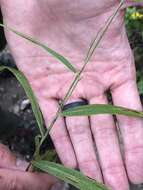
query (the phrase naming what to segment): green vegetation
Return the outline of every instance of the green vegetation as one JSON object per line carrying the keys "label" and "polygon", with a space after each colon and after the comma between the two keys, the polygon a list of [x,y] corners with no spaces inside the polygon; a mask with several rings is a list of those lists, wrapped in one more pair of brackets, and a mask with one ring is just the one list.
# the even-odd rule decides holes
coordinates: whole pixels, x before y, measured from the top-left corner
{"label": "green vegetation", "polygon": [[143,8],[137,8],[133,7],[135,8],[128,8],[126,12],[126,17],[125,17],[127,32],[131,46],[133,50],[135,58],[136,65],[137,71],[137,81],[140,94],[141,95],[143,95],[143,42]]}

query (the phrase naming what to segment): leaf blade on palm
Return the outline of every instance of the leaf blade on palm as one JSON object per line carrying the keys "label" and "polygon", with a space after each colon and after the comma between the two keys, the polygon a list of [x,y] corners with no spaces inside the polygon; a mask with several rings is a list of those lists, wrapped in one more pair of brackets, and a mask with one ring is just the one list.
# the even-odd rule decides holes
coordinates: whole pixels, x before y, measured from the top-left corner
{"label": "leaf blade on palm", "polygon": [[61,113],[62,116],[89,116],[99,114],[115,114],[130,116],[135,117],[139,117],[143,118],[143,112],[131,109],[126,108],[124,107],[116,106],[105,104],[92,104],[94,105],[90,105],[80,106],[66,110]]}
{"label": "leaf blade on palm", "polygon": [[77,71],[75,67],[66,59],[68,58],[66,58],[52,49],[50,48],[45,44],[41,42],[36,39],[33,38],[29,36],[14,29],[2,24],[0,24],[1,27],[3,27],[8,30],[25,39],[37,45],[45,50],[59,61],[62,63],[69,69],[73,72],[76,73]]}
{"label": "leaf blade on palm", "polygon": [[79,172],[75,170],[67,168],[59,164],[47,161],[33,161],[32,164],[39,169],[56,177],[74,186],[79,189],[84,190],[108,190],[104,185],[97,182],[96,181],[89,178],[85,176]]}

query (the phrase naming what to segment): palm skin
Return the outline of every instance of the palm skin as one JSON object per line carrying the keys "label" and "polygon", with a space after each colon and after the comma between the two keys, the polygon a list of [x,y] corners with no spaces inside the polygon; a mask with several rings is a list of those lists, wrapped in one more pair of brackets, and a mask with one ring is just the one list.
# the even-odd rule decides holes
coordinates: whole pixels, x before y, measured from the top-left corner
{"label": "palm skin", "polygon": [[[128,179],[134,183],[141,183],[143,180],[142,168],[143,169],[143,138],[142,120],[135,118],[131,118],[124,116],[118,116],[116,124],[111,115],[99,115],[88,118],[84,117],[74,118],[59,119],[54,126],[51,132],[51,136],[55,145],[56,149],[63,164],[69,167],[78,168],[86,175],[106,184],[114,190],[118,189],[119,187],[123,190],[129,190]],[[110,15],[112,15],[115,8],[119,2],[118,0],[94,0],[89,2],[88,0],[79,0],[75,1],[64,0],[60,1],[56,0],[43,0],[39,1],[33,0],[15,0],[12,2],[9,0],[6,1],[2,0],[1,5],[5,23],[42,41],[48,44],[48,46],[68,58],[71,63],[78,69],[82,68],[84,58],[91,41]],[[82,78],[69,101],[70,102],[76,101],[83,98],[88,100],[90,104],[96,103],[103,104],[108,104],[106,93],[108,89],[111,92],[114,105],[118,105],[141,110],[142,108],[137,90],[134,61],[133,56],[127,38],[124,25],[124,10],[120,10],[114,21],[98,47],[94,56],[82,74]],[[5,32],[10,49],[16,61],[19,68],[27,77],[37,97],[47,125],[48,126],[58,107],[58,101],[63,99],[75,75],[56,60],[41,49],[9,32]],[[121,156],[117,133],[117,127],[121,132],[124,144],[124,153],[123,157]],[[96,155],[95,145],[98,153],[98,159]]]}

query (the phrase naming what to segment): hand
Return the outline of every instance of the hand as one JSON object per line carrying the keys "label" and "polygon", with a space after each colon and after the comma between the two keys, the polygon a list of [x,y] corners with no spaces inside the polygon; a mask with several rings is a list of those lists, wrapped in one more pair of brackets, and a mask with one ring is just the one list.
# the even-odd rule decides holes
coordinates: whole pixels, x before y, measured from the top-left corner
{"label": "hand", "polygon": [[55,178],[48,175],[47,174],[37,173],[24,172],[25,168],[27,165],[25,162],[20,161],[16,162],[16,157],[11,153],[7,147],[1,144],[0,145],[0,186],[0,190],[39,190],[39,189],[43,190],[47,190],[51,188],[52,186],[58,182]]}
{"label": "hand", "polygon": [[[85,117],[59,119],[54,126],[50,134],[53,140],[56,149],[63,164],[69,167],[78,168],[86,175],[106,184],[114,190],[120,189],[125,190],[129,189],[128,179],[134,183],[141,183],[143,180],[143,135],[142,120],[125,116],[117,116],[117,123],[115,123],[111,115],[98,115],[89,118]],[[105,22],[109,16],[113,14],[114,9],[118,4],[120,0],[110,0],[74,1],[43,0],[39,1],[32,0],[30,1],[20,0],[6,1],[2,0],[1,5],[5,23],[8,25],[37,38],[46,43],[52,48],[68,58],[79,70],[83,64],[83,59],[91,41],[100,28]],[[90,104],[107,104],[107,89],[111,92],[114,105],[118,105],[139,110],[143,110],[142,109],[136,84],[136,76],[133,56],[127,38],[123,21],[124,13],[122,9],[110,27],[99,46],[91,62],[87,65],[82,78],[69,101],[70,102],[76,101],[82,98],[87,99]],[[66,92],[74,77],[74,74],[70,72],[67,68],[41,49],[9,32],[5,32],[12,53],[20,70],[22,70],[31,84],[40,104],[47,126],[50,122],[56,111],[58,106],[58,101],[63,99]],[[117,127],[120,129],[124,144],[124,155],[122,159],[117,132]],[[95,146],[97,147],[98,159],[96,155]]]}

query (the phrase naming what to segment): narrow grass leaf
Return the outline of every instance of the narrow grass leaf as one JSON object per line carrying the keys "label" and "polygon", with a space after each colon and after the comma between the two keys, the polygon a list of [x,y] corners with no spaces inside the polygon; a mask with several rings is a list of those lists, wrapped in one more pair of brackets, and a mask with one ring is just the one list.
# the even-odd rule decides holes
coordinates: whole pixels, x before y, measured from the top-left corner
{"label": "narrow grass leaf", "polygon": [[81,190],[109,190],[103,184],[96,182],[96,181],[89,178],[85,176],[81,173],[78,171],[64,167],[63,165],[57,164],[53,162],[45,161],[33,161],[32,164],[39,169],[56,177],[72,185]]}
{"label": "narrow grass leaf", "polygon": [[110,105],[102,104],[93,104],[93,105],[77,106],[79,107],[69,109],[62,112],[61,115],[64,116],[89,116],[99,114],[112,114],[123,115],[135,117],[139,117],[143,118],[143,112],[131,109],[125,108],[126,107],[115,106],[108,104]]}
{"label": "narrow grass leaf", "polygon": [[29,36],[14,29],[2,24],[0,24],[0,26],[5,28],[5,29],[9,30],[19,36],[39,46],[40,47],[41,47],[54,57],[62,63],[69,69],[73,72],[76,73],[77,71],[76,69],[66,58],[55,51],[47,46],[47,45],[41,42],[36,39],[33,38]]}
{"label": "narrow grass leaf", "polygon": [[32,109],[36,119],[38,125],[39,131],[40,129],[41,136],[44,136],[44,132],[45,132],[43,124],[43,119],[39,106],[32,90],[28,81],[24,75],[19,71],[10,67],[2,66],[0,66],[0,72],[5,71],[3,70],[8,70],[13,73],[13,74],[17,79],[20,83],[23,88],[24,88],[25,92],[31,103]]}
{"label": "narrow grass leaf", "polygon": [[92,42],[89,48],[85,58],[85,62],[88,63],[92,57],[96,49],[104,36],[110,25],[115,17],[118,13],[123,4],[124,4],[125,0],[121,0],[118,6],[114,12],[113,15],[110,16],[105,23],[105,25],[101,28]]}
{"label": "narrow grass leaf", "polygon": [[41,155],[41,160],[51,161],[52,162],[56,162],[57,160],[57,154],[55,150],[56,149],[49,149],[48,151],[47,149],[45,153]]}
{"label": "narrow grass leaf", "polygon": [[[37,135],[36,137],[35,135],[35,148],[39,146],[41,138],[41,135]],[[40,160],[41,159],[39,149],[36,153],[35,158],[35,160]]]}

